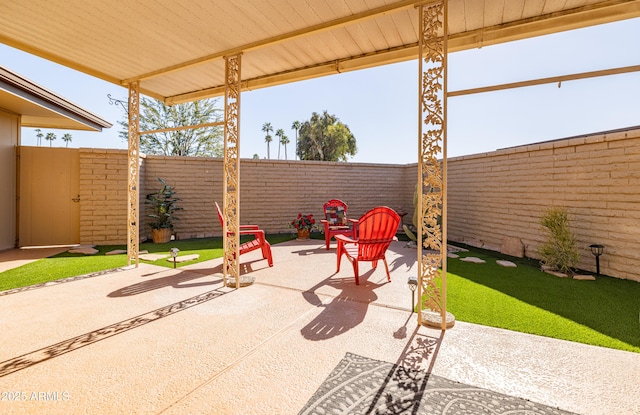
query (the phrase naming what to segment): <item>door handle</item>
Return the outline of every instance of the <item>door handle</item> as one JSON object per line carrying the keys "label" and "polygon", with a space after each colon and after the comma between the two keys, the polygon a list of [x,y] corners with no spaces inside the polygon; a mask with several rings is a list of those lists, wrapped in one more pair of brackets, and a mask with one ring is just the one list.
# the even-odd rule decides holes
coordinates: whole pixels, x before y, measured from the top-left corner
{"label": "door handle", "polygon": [[72,201],[77,203],[78,202],[80,201],[80,195],[78,194],[76,198],[72,198]]}

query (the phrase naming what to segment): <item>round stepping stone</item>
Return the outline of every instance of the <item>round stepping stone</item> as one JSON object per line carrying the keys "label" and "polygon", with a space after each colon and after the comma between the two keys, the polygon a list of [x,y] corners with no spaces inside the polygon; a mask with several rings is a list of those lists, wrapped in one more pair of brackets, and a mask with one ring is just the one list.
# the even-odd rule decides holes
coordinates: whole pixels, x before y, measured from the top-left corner
{"label": "round stepping stone", "polygon": [[594,276],[590,275],[583,275],[577,274],[573,276],[573,279],[580,280],[596,280],[596,278]]}
{"label": "round stepping stone", "polygon": [[[175,263],[180,263],[195,260],[199,258],[199,254],[191,254],[189,255],[179,256],[175,258]],[[167,259],[168,262],[174,262],[174,258],[172,257]]]}
{"label": "round stepping stone", "polygon": [[448,258],[454,258],[452,259],[459,258],[459,255],[449,252],[447,255]]}
{"label": "round stepping stone", "polygon": [[105,253],[105,255],[114,255],[123,254],[127,253],[127,250],[121,249],[117,249]]}
{"label": "round stepping stone", "polygon": [[142,259],[148,261],[155,261],[159,259],[167,258],[170,255],[166,254],[141,254],[143,255],[139,255],[139,259]]}
{"label": "round stepping stone", "polygon": [[89,255],[93,255],[99,252],[97,249],[89,247],[85,247],[81,248],[76,248],[68,250],[69,253],[75,253]]}
{"label": "round stepping stone", "polygon": [[504,260],[497,260],[496,263],[501,266],[506,267],[514,268],[518,266],[514,263],[510,261]]}
{"label": "round stepping stone", "polygon": [[465,258],[460,258],[461,261],[475,263],[479,264],[483,263],[487,262],[486,261],[476,257],[463,257]]}

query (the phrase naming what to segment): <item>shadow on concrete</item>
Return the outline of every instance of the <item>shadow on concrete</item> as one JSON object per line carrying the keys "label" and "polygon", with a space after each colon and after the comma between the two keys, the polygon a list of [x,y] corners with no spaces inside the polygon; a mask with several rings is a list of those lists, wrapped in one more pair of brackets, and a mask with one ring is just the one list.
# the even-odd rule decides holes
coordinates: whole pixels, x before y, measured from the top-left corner
{"label": "shadow on concrete", "polygon": [[[180,273],[154,279],[148,280],[121,288],[108,294],[107,297],[114,298],[132,296],[167,287],[180,288],[189,288],[219,284],[223,279],[215,277],[206,281],[194,283],[187,282],[203,278],[204,274],[191,271],[181,271]],[[211,274],[222,273],[222,265],[219,265],[211,270]]]}
{"label": "shadow on concrete", "polygon": [[[323,309],[321,313],[300,330],[305,339],[315,341],[325,340],[342,334],[355,327],[363,321],[368,309],[369,305],[379,298],[373,290],[385,284],[370,283],[368,279],[375,270],[372,269],[360,276],[361,281],[360,285],[355,285],[354,277],[342,278],[334,278],[335,273],[302,294],[307,302]],[[324,286],[329,286],[341,292],[328,302],[321,300],[315,291]]]}

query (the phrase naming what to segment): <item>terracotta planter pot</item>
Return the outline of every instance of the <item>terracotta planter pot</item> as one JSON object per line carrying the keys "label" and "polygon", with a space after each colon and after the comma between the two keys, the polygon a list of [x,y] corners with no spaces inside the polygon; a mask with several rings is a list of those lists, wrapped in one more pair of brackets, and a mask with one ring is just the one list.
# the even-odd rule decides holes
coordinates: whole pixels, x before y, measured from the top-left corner
{"label": "terracotta planter pot", "polygon": [[306,229],[301,229],[297,231],[298,233],[298,239],[309,239],[310,237],[310,230]]}
{"label": "terracotta planter pot", "polygon": [[152,239],[154,243],[165,243],[170,241],[171,239],[172,233],[172,229],[170,228],[163,228],[159,229],[152,229]]}

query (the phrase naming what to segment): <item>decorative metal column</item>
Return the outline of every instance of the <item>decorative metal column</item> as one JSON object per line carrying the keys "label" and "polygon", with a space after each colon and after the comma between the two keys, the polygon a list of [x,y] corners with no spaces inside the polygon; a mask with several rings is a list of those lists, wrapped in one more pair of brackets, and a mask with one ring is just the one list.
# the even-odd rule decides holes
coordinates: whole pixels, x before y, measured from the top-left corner
{"label": "decorative metal column", "polygon": [[[419,300],[418,323],[445,329],[453,326],[454,316],[446,312],[446,265],[447,261],[446,226],[446,77],[447,55],[447,0],[437,3],[420,6],[419,73],[419,147],[418,176],[418,207],[420,221],[418,229],[418,241],[424,240],[423,244],[418,243],[418,272],[419,276],[418,293]],[[441,291],[438,287],[439,268],[441,268]],[[443,158],[441,165],[437,158],[441,153]]]}
{"label": "decorative metal column", "polygon": [[[223,275],[224,285],[235,283],[235,288],[240,288],[241,284],[239,272],[239,172],[240,167],[239,160],[239,124],[241,73],[241,54],[225,57],[225,95],[224,108],[225,112],[224,127],[224,184],[223,188],[224,196],[223,212],[224,218],[223,241],[224,256],[223,263]],[[227,275],[232,278],[228,282]]]}
{"label": "decorative metal column", "polygon": [[129,93],[128,100],[128,209],[127,232],[127,245],[128,265],[131,265],[133,259],[137,268],[139,264],[139,162],[139,80],[130,84],[128,89]]}

